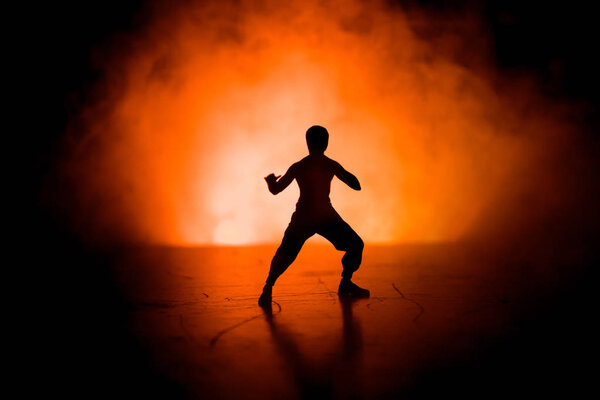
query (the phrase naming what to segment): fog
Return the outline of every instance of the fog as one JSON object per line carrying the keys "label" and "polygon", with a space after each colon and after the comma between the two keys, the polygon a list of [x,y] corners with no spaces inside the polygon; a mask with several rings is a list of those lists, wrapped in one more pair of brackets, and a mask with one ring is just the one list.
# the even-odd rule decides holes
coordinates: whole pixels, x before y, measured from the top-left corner
{"label": "fog", "polygon": [[[176,7],[166,2],[152,3],[141,12],[139,27],[115,35],[93,51],[93,63],[104,75],[74,115],[64,136],[61,159],[44,199],[66,217],[71,227],[88,242],[120,241],[176,245],[269,243],[279,241],[299,195],[295,183],[278,197],[268,193],[263,177],[270,173],[283,174],[290,165],[307,154],[304,133],[313,124],[323,125],[331,132],[327,154],[357,176],[364,190],[356,193],[338,181],[332,185],[332,204],[368,243],[438,242],[498,233],[513,233],[561,215],[559,223],[577,224],[590,219],[588,191],[579,183],[592,181],[593,159],[581,154],[585,147],[576,122],[578,106],[543,97],[533,76],[505,76],[495,66],[489,38],[475,14],[463,16],[461,35],[440,33],[433,39],[419,34],[415,28],[434,30],[441,17],[380,2],[346,1],[281,1],[189,1]],[[465,53],[477,62],[464,63]],[[564,216],[578,210],[576,219]]]}

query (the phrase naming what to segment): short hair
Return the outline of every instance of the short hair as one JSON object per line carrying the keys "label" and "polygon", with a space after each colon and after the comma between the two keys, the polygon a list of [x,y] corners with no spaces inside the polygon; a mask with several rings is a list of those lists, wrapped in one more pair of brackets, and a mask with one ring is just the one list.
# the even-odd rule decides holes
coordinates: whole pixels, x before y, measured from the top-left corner
{"label": "short hair", "polygon": [[306,132],[306,139],[309,151],[315,150],[324,152],[327,148],[329,135],[327,130],[323,126],[316,125],[309,128]]}

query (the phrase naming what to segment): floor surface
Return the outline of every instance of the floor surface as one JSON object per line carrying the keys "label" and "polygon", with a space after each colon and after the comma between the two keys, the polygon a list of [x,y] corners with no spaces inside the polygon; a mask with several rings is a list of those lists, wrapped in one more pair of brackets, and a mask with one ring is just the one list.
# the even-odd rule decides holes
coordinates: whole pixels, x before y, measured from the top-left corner
{"label": "floor surface", "polygon": [[[194,248],[157,247],[132,249],[117,253],[112,264],[114,278],[129,307],[129,327],[149,357],[152,368],[178,385],[191,398],[251,399],[340,398],[425,398],[442,393],[461,394],[465,397],[500,397],[512,394],[516,387],[535,395],[539,383],[547,386],[562,352],[548,358],[545,339],[536,337],[549,326],[544,310],[555,307],[557,295],[566,283],[559,267],[546,265],[543,256],[534,264],[524,259],[506,259],[492,252],[476,251],[465,245],[440,244],[366,247],[362,267],[355,275],[355,283],[371,290],[371,298],[350,302],[340,301],[337,295],[342,254],[329,246],[309,243],[274,287],[272,316],[258,307],[257,302],[275,246]],[[585,385],[585,377],[577,375],[571,379]]]}

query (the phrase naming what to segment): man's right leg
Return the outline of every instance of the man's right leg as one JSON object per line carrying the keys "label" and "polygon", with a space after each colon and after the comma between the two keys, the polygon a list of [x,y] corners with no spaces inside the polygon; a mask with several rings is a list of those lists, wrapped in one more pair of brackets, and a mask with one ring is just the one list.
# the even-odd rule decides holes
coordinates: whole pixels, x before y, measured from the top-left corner
{"label": "man's right leg", "polygon": [[273,286],[278,278],[293,262],[297,256],[304,242],[297,239],[284,236],[282,243],[277,250],[271,262],[269,274],[265,283],[269,286]]}
{"label": "man's right leg", "polygon": [[298,219],[293,216],[291,221],[285,232],[284,237],[271,262],[270,270],[262,293],[259,299],[259,305],[262,307],[267,307],[271,305],[272,287],[281,274],[283,274],[296,258],[305,241],[313,234],[304,226],[296,222]]}

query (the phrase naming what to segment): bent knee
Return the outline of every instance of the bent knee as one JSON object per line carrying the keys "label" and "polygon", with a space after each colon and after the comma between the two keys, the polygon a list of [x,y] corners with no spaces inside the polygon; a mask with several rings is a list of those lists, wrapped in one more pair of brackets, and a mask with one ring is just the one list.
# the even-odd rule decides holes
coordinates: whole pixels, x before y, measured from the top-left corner
{"label": "bent knee", "polygon": [[358,251],[362,252],[364,248],[364,242],[358,235],[353,246],[356,251]]}

